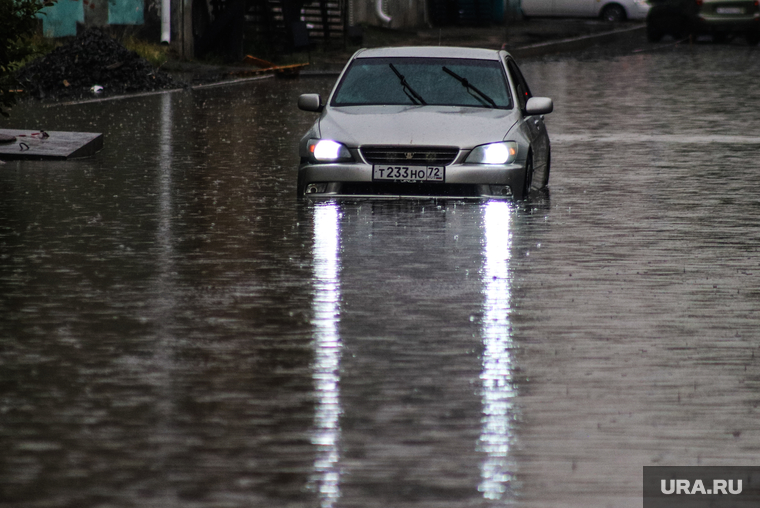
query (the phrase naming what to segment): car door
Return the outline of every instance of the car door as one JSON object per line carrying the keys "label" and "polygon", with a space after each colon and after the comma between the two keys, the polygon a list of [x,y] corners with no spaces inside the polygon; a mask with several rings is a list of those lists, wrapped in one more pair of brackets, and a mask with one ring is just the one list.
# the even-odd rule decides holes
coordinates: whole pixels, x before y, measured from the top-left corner
{"label": "car door", "polygon": [[524,16],[551,16],[552,12],[553,0],[522,0],[521,6]]}
{"label": "car door", "polygon": [[[549,141],[544,122],[543,115],[524,117],[523,121],[528,132],[530,141],[533,148],[533,157],[534,169],[543,181],[545,178],[545,173],[549,155]],[[507,67],[512,81],[515,87],[516,98],[519,107],[524,112],[527,101],[533,96],[527,83],[514,60],[510,59],[507,60]]]}
{"label": "car door", "polygon": [[553,0],[552,15],[557,16],[580,17],[595,17],[595,13],[596,5],[600,0]]}

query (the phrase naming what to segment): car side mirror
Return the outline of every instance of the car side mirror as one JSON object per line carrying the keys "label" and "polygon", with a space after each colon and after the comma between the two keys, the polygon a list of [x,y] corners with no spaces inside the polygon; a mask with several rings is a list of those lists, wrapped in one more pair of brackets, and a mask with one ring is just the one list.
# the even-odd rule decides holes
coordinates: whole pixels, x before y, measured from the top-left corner
{"label": "car side mirror", "polygon": [[527,102],[525,107],[525,111],[527,116],[539,115],[548,114],[553,111],[553,103],[552,99],[545,97],[531,97]]}
{"label": "car side mirror", "polygon": [[321,102],[321,98],[320,94],[301,94],[298,99],[298,105],[299,109],[306,111],[315,112],[320,112],[323,110],[323,106]]}

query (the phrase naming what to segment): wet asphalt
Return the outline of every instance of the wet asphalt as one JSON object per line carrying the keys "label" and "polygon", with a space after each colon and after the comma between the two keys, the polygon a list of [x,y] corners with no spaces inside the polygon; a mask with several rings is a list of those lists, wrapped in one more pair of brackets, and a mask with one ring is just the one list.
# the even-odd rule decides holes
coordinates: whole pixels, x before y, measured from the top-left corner
{"label": "wet asphalt", "polygon": [[297,141],[315,118],[294,107],[299,93],[330,91],[332,79],[263,80],[175,93],[74,105],[24,104],[0,127],[104,132],[105,148],[92,158],[59,162],[13,161],[0,169],[0,505],[18,507],[492,507],[641,507],[642,465],[754,465],[760,461],[760,206],[758,202],[760,70],[758,50],[742,44],[649,45],[641,40],[633,50],[602,50],[525,60],[521,67],[535,94],[553,97],[556,111],[546,118],[553,149],[550,187],[525,202],[406,201],[296,203]]}

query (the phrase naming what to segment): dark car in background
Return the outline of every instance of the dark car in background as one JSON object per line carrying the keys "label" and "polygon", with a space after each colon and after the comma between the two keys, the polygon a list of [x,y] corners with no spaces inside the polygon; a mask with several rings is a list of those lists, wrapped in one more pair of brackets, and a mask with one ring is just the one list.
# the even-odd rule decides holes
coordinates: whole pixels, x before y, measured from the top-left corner
{"label": "dark car in background", "polygon": [[756,45],[760,40],[760,0],[650,0],[652,5],[647,17],[647,37],[650,42],[657,42],[668,35],[678,39],[710,34],[715,42],[723,42],[737,36],[744,36],[749,44]]}

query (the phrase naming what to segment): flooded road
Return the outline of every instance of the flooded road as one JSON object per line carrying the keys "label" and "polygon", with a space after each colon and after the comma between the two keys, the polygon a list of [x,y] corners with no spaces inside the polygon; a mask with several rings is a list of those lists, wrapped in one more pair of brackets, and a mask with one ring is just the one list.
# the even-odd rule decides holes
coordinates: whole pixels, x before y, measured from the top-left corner
{"label": "flooded road", "polygon": [[523,62],[522,68],[535,94],[553,97],[556,111],[546,118],[553,147],[551,187],[526,203],[433,201],[295,203],[297,141],[315,118],[294,107],[299,93],[329,91],[330,79],[264,80],[231,86],[70,106],[23,105],[0,127],[105,132],[105,149],[92,158],[62,162],[8,162],[0,172],[0,505],[17,507],[494,507],[641,507],[642,465],[760,465],[760,213],[757,152],[760,147],[760,66],[757,49],[738,45],[695,45],[602,59],[565,57]]}

